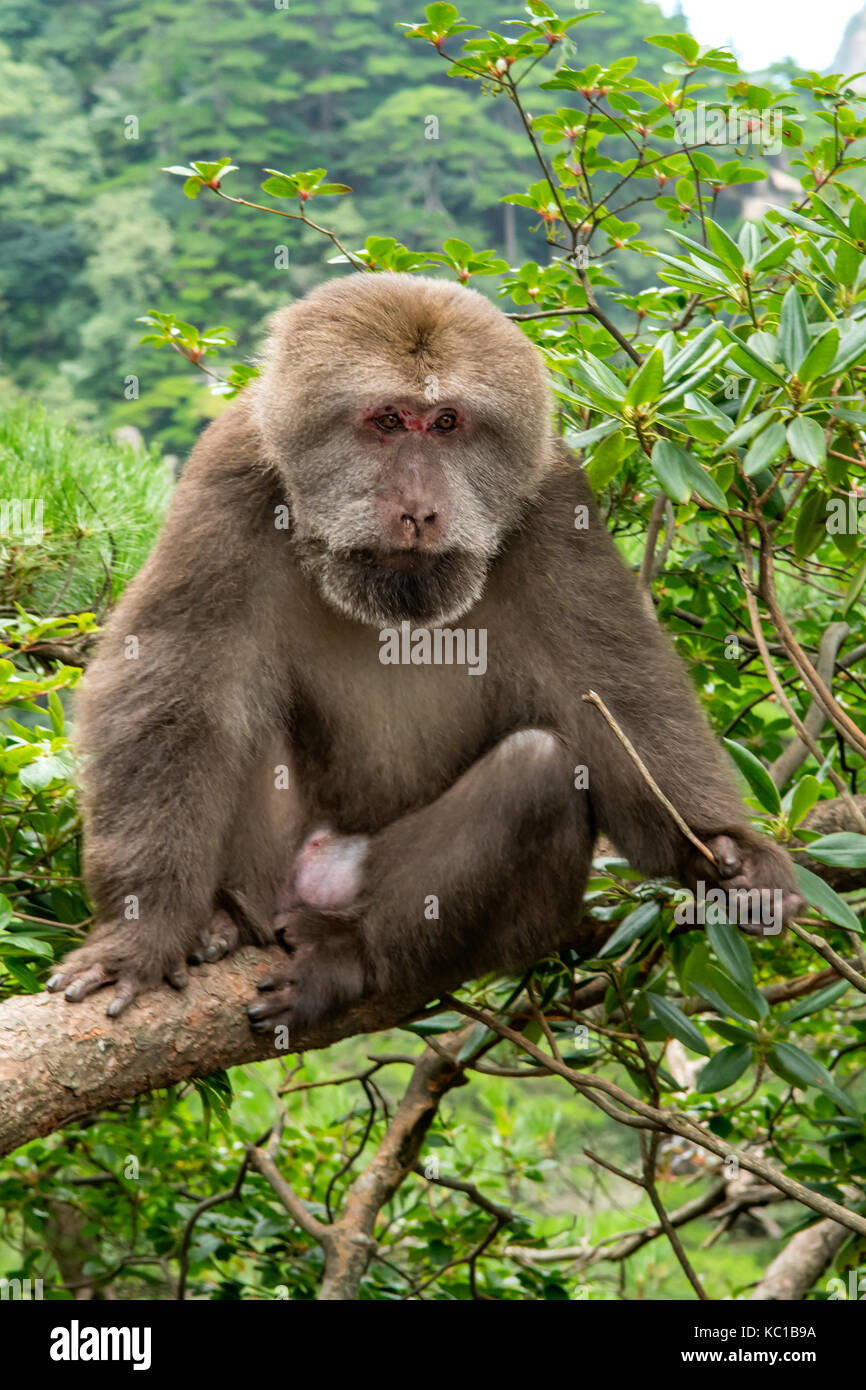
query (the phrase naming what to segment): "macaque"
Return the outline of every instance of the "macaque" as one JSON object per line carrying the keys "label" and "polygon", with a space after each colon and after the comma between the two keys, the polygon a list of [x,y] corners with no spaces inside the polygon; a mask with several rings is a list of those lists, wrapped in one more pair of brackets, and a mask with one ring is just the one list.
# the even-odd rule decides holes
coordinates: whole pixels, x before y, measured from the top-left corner
{"label": "macaque", "polygon": [[[522,967],[567,942],[577,920],[595,839],[601,831],[646,875],[781,892],[788,918],[800,907],[787,856],[749,824],[684,674],[598,515],[588,483],[555,431],[551,396],[540,354],[520,329],[482,296],[459,285],[406,275],[358,274],[325,284],[274,316],[261,375],[204,431],[181,478],[161,540],[107,623],[77,711],[85,774],[85,866],[97,922],[88,942],[65,958],[47,986],[74,1001],[106,986],[112,1016],[164,979],[183,987],[189,960],[211,962],[243,942],[281,942],[287,954],[249,1009],[254,1028],[310,1028],[368,997],[415,991],[429,999],[485,972]],[[678,828],[601,714],[581,696],[598,692],[679,814],[715,855],[709,862]],[[467,635],[484,635],[485,666],[470,673],[463,656]]]}

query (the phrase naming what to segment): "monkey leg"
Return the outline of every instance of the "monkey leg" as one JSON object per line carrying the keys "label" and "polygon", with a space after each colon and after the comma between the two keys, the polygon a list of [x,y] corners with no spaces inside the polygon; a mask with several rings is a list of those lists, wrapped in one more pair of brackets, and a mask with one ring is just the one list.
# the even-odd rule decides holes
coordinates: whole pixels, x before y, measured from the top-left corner
{"label": "monkey leg", "polygon": [[396,821],[368,841],[357,902],[344,912],[317,911],[306,905],[290,910],[278,920],[289,961],[260,986],[265,997],[249,1009],[253,1026],[261,1030],[279,1025],[305,1026],[322,1020],[365,995],[426,988],[429,997],[487,971],[525,965],[563,942],[572,929],[590,859],[592,837],[584,799],[573,788],[573,759],[562,740],[550,731],[531,727],[506,737],[433,803]]}

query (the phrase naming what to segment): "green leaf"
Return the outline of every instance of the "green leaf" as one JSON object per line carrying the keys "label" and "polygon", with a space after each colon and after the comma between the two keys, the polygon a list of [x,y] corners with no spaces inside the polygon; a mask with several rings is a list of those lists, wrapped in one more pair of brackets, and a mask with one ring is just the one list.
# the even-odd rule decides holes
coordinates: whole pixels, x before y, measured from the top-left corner
{"label": "green leaf", "polygon": [[866,835],[850,832],[838,832],[821,837],[807,844],[808,854],[819,862],[827,865],[850,868],[866,868]]}
{"label": "green leaf", "polygon": [[808,353],[810,344],[807,321],[801,298],[795,286],[791,286],[783,297],[778,335],[783,360],[790,371],[796,372]]}
{"label": "green leaf", "polygon": [[628,387],[625,399],[627,405],[634,407],[657,399],[660,394],[664,375],[664,359],[660,348],[656,348],[644,361],[639,371]]}
{"label": "green leaf", "polygon": [[716,1054],[702,1070],[696,1084],[696,1090],[703,1093],[713,1093],[724,1089],[736,1082],[753,1060],[753,1048],[744,1042],[727,1046]]}
{"label": "green leaf", "polygon": [[792,237],[785,237],[765,252],[755,263],[753,269],[755,275],[774,269],[785,261],[796,247],[796,239]]}
{"label": "green leaf", "polygon": [[866,353],[866,322],[862,319],[851,327],[849,332],[840,337],[840,343],[838,352],[831,369],[834,374],[842,373]]}
{"label": "green leaf", "polygon": [[[582,448],[588,445],[604,439],[618,429],[618,422],[614,420],[607,420],[587,430],[579,431],[567,430],[566,437],[569,447],[574,448]],[[556,387],[553,391],[556,395]]]}
{"label": "green leaf", "polygon": [[855,196],[850,209],[849,220],[850,231],[857,240],[866,242],[866,204],[861,197]]}
{"label": "green leaf", "polygon": [[767,1001],[753,988],[746,992],[715,966],[703,960],[689,967],[687,981],[695,991],[724,1014],[730,1013],[739,1018],[760,1022],[768,1013]]}
{"label": "green leaf", "polygon": [[68,761],[57,755],[46,755],[21,768],[18,775],[22,785],[30,790],[37,791],[47,787],[53,780],[69,780],[71,769]]}
{"label": "green leaf", "polygon": [[837,1087],[829,1070],[814,1057],[790,1043],[778,1042],[769,1050],[767,1059],[773,1070],[785,1080],[796,1086],[816,1087],[829,1096],[845,1113],[858,1117],[859,1111],[851,1099]]}
{"label": "green leaf", "polygon": [[826,460],[826,443],[824,431],[814,418],[798,415],[791,420],[787,429],[788,444],[795,459],[815,467],[822,467]]}
{"label": "green leaf", "polygon": [[738,929],[732,924],[707,921],[706,933],[711,946],[724,969],[744,989],[748,991],[753,986],[754,974],[754,965],[750,951]]}
{"label": "green leaf", "polygon": [[718,257],[727,265],[736,270],[742,269],[744,262],[744,256],[737,245],[726,231],[718,224],[709,218],[705,218],[708,241]]}
{"label": "green leaf", "polygon": [[838,1001],[851,987],[849,980],[841,979],[812,994],[807,996],[782,1013],[778,1018],[778,1024],[790,1024],[821,1010]]}
{"label": "green leaf", "polygon": [[446,3],[434,3],[425,7],[425,15],[429,23],[439,32],[447,31],[459,18],[459,11],[454,5]]}
{"label": "green leaf", "polygon": [[492,1030],[482,1023],[478,1023],[471,1030],[454,1060],[459,1064],[467,1060],[480,1047],[486,1042],[497,1036]]}
{"label": "green leaf", "polygon": [[406,1030],[414,1033],[421,1037],[434,1036],[459,1028],[465,1021],[465,1016],[454,1012],[448,1013],[443,1012],[432,1017],[406,1026]]}
{"label": "green leaf", "polygon": [[758,1037],[755,1032],[722,1020],[714,1019],[707,1019],[706,1024],[713,1032],[731,1042],[743,1042],[753,1044],[758,1043]]}
{"label": "green leaf", "polygon": [[625,398],[625,390],[621,381],[597,358],[587,355],[581,359],[571,359],[562,365],[562,370],[588,389],[606,399],[621,404]]}
{"label": "green leaf", "polygon": [[773,410],[765,410],[749,418],[731,432],[724,444],[724,450],[744,444],[762,429],[769,420],[774,417],[778,418],[777,412]]}
{"label": "green leaf", "polygon": [[802,504],[795,524],[793,540],[795,556],[799,559],[804,559],[826,539],[826,497],[821,489],[813,489]]}
{"label": "green leaf", "polygon": [[841,611],[844,618],[857,600],[866,582],[866,558],[863,562],[852,580],[842,605]]}
{"label": "green leaf", "polygon": [[814,236],[825,238],[836,238],[836,233],[827,227],[791,209],[776,208],[772,210],[778,218],[809,232]]}
{"label": "green leaf", "polygon": [[759,228],[755,222],[745,221],[742,226],[737,241],[737,245],[745,260],[751,267],[760,257],[760,247],[761,241]]}
{"label": "green leaf", "polygon": [[651,457],[651,467],[666,494],[674,501],[684,503],[690,498],[692,486],[685,468],[683,461],[687,456],[684,451],[667,439],[659,438],[654,444]]}
{"label": "green leaf", "polygon": [[840,242],[837,247],[833,265],[833,274],[840,284],[848,288],[853,287],[863,260],[863,255],[856,247],[846,242]]}
{"label": "green leaf", "polygon": [[690,64],[694,64],[700,50],[698,42],[692,35],[681,33],[656,35],[647,37],[645,41],[673,52]]}
{"label": "green leaf", "polygon": [[669,361],[665,370],[665,382],[672,382],[682,377],[718,339],[718,327],[715,323],[710,325],[685,344]]}
{"label": "green leaf", "polygon": [[590,484],[597,490],[603,487],[618,473],[621,463],[631,450],[632,443],[622,430],[605,438],[593,451],[592,456],[586,465],[585,471]]}
{"label": "green leaf", "polygon": [[792,793],[788,821],[789,826],[793,829],[799,824],[818,801],[821,789],[817,778],[811,774],[807,774],[798,783]]}
{"label": "green leaf", "polygon": [[647,992],[646,996],[653,1014],[662,1022],[669,1032],[689,1049],[702,1055],[709,1056],[710,1052],[707,1042],[700,1031],[674,1002],[651,992]]}
{"label": "green leaf", "polygon": [[839,333],[836,325],[830,325],[813,343],[797,372],[800,381],[808,383],[824,375],[836,357],[839,340]]}
{"label": "green leaf", "polygon": [[11,954],[34,955],[52,961],[54,953],[50,944],[38,938],[12,933],[5,933],[0,936],[0,956],[6,956]]}
{"label": "green leaf", "polygon": [[821,914],[830,921],[846,929],[858,932],[862,930],[859,920],[846,902],[822,879],[801,865],[794,863],[793,868],[799,891],[810,905],[818,909]]}
{"label": "green leaf", "polygon": [[782,808],[779,793],[768,771],[755,755],[734,740],[726,738],[723,741],[733,759],[749,784],[755,796],[765,810],[773,814],[778,814]]}
{"label": "green leaf", "polygon": [[727,499],[719,486],[702,465],[690,454],[684,452],[683,467],[686,477],[692,488],[703,500],[722,511],[727,511]]}
{"label": "green leaf", "polygon": [[626,916],[598,954],[599,959],[619,953],[631,942],[644,934],[659,917],[660,911],[659,904],[653,900],[641,904]]}
{"label": "green leaf", "polygon": [[747,476],[751,476],[772,464],[787,446],[787,437],[785,428],[779,421],[770,425],[758,434],[743,459],[743,470]]}
{"label": "green leaf", "polygon": [[743,341],[731,334],[731,339],[734,344],[731,354],[731,360],[753,379],[778,387],[784,384],[782,376],[763,358],[756,351]]}

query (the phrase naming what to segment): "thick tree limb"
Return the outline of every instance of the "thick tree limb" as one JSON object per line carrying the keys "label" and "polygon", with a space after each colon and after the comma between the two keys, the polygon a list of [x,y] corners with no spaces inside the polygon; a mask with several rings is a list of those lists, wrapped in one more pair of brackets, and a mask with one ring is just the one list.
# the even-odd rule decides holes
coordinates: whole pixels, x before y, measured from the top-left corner
{"label": "thick tree limb", "polygon": [[793,1236],[786,1246],[768,1267],[763,1278],[751,1295],[752,1301],[801,1301],[832,1262],[849,1233],[844,1227],[831,1220],[823,1220]]}
{"label": "thick tree limb", "polygon": [[[248,947],[219,964],[192,969],[188,989],[177,993],[166,986],[139,1000],[120,1019],[110,1020],[105,1013],[105,998],[98,993],[73,1006],[57,995],[40,994],[17,996],[0,1004],[0,1155],[73,1121],[149,1091],[212,1072],[277,1055],[270,1039],[251,1033],[245,1013],[259,979],[282,951]],[[426,1001],[404,997],[372,1001],[352,1010],[327,1027],[290,1040],[292,1051],[325,1047],[343,1037],[388,1028],[417,1012]]]}

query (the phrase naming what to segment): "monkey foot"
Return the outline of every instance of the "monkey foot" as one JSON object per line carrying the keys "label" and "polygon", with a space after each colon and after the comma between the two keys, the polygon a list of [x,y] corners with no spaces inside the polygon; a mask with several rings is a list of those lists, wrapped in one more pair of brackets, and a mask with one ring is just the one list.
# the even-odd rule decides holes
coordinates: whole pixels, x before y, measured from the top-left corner
{"label": "monkey foot", "polygon": [[62,992],[67,1001],[76,1003],[103,987],[114,986],[114,991],[106,1011],[110,1017],[120,1016],[139,994],[157,985],[163,978],[176,989],[185,987],[189,978],[182,952],[176,958],[163,961],[142,959],[141,937],[131,937],[129,926],[118,928],[104,928],[86,945],[68,954],[46,984],[46,990],[53,993]]}
{"label": "monkey foot", "polygon": [[188,955],[188,959],[192,964],[212,963],[219,960],[236,949],[239,943],[239,929],[225,909],[217,909],[207,926],[201,930],[198,941]]}
{"label": "monkey foot", "polygon": [[290,958],[262,979],[257,987],[263,998],[249,1006],[248,1015],[254,1032],[268,1032],[291,1025],[293,1030],[304,1032],[336,1014],[360,998],[364,991],[364,974],[358,929],[343,917],[302,909],[282,914],[277,918],[280,938]]}

